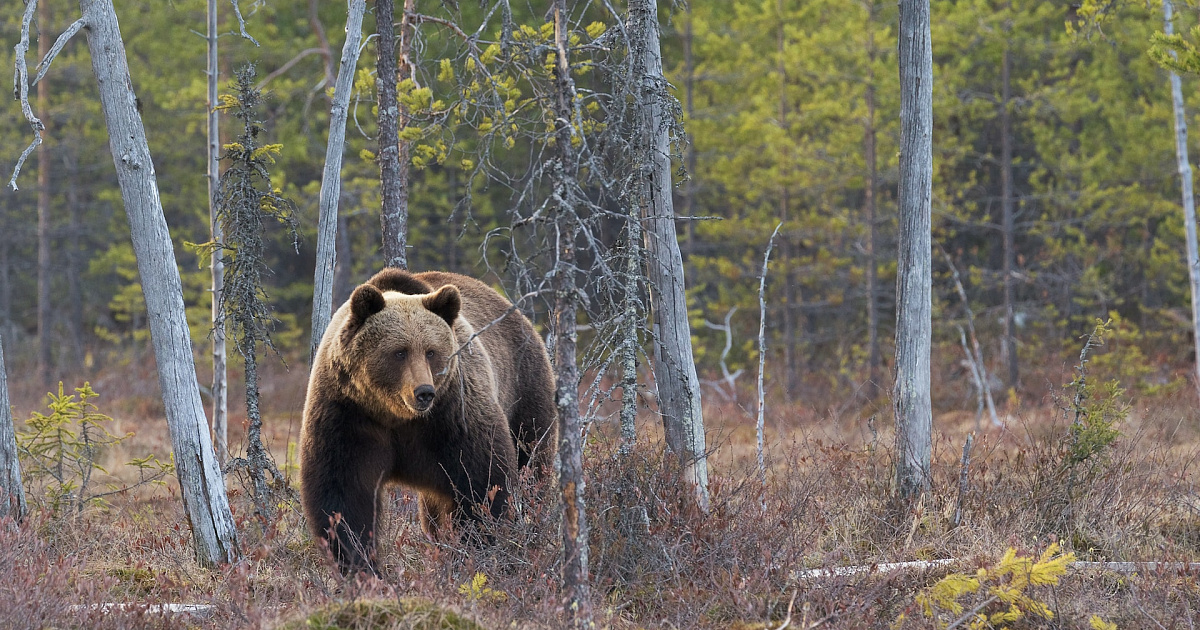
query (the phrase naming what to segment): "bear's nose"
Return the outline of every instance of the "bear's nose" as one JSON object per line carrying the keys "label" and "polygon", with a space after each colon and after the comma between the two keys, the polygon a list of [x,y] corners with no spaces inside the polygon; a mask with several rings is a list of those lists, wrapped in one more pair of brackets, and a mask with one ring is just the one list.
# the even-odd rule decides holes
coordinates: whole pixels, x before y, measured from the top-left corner
{"label": "bear's nose", "polygon": [[414,394],[415,400],[418,406],[422,410],[427,409],[432,403],[435,397],[435,389],[430,385],[421,385],[415,389]]}

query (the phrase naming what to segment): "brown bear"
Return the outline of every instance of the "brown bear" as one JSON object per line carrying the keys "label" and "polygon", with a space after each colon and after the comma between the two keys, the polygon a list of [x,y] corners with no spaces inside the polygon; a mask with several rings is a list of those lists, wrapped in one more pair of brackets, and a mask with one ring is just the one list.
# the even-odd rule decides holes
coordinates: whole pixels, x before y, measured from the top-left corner
{"label": "brown bear", "polygon": [[507,511],[508,485],[520,466],[531,466],[539,475],[551,470],[557,433],[553,375],[545,346],[529,320],[500,294],[476,279],[445,272],[411,273],[389,267],[355,289],[349,300],[334,313],[312,365],[301,432],[301,501],[315,539],[327,541],[342,569],[375,571],[372,561],[374,529],[383,486],[394,482],[418,492],[422,527],[432,536],[449,520],[460,526],[482,519],[488,513],[497,518]]}

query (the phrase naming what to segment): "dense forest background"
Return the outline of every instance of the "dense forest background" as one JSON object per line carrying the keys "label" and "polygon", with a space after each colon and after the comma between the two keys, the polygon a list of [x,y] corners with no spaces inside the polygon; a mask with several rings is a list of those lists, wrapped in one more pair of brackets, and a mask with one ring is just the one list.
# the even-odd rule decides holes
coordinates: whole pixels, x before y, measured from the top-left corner
{"label": "dense forest background", "polygon": [[[942,409],[975,405],[958,331],[966,316],[951,279],[949,261],[961,272],[995,392],[1037,397],[1061,377],[1096,318],[1114,318],[1120,358],[1097,368],[1114,370],[1135,393],[1182,386],[1192,363],[1188,285],[1167,73],[1148,57],[1149,37],[1163,26],[1159,9],[1132,2],[1100,29],[1081,29],[1071,2],[963,0],[934,2],[934,403]],[[695,0],[687,6],[662,3],[664,57],[691,143],[679,143],[676,203],[690,297],[697,362],[716,390],[723,365],[747,392],[757,364],[758,278],[768,237],[782,221],[767,280],[768,393],[816,407],[866,400],[888,384],[894,320],[898,103],[895,4],[839,0]],[[0,193],[0,326],[9,351],[13,381],[76,379],[150,356],[145,308],[84,41],[70,41],[48,76],[48,164],[28,161],[16,192]],[[277,317],[276,343],[292,364],[306,363],[318,197],[330,108],[325,54],[341,50],[344,5],[313,2],[242,2],[248,29],[260,46],[240,37],[231,11],[222,11],[221,61],[223,86],[246,60],[255,62],[269,95],[265,115],[270,141],[284,145],[272,172],[275,184],[298,205],[299,252],[283,229],[270,236],[268,293]],[[205,150],[204,2],[116,1],[182,277],[198,357],[210,334],[207,261],[191,245],[209,240]],[[427,132],[414,151],[409,211],[411,269],[452,269],[508,286],[506,240],[485,238],[507,224],[517,186],[471,177],[473,131]],[[381,265],[372,40],[359,64],[343,174],[335,305]],[[445,25],[429,20],[418,26],[414,55],[417,83],[433,102],[455,86],[442,60],[455,58],[456,39]],[[1013,301],[1018,379],[1012,381],[1004,346],[1004,197],[1013,203]],[[38,305],[38,180],[43,167],[48,188],[50,309],[40,323]],[[15,103],[0,114],[0,172],[9,173],[31,134]],[[417,10],[468,26],[480,22],[478,3],[420,2]],[[491,171],[517,173],[534,158],[528,145],[490,154]],[[50,3],[49,33],[59,33],[77,14],[71,3]],[[21,5],[2,8],[3,40],[18,41]],[[37,374],[39,334],[53,338],[49,373]],[[517,2],[518,23],[541,23],[542,14],[533,3]],[[1184,80],[1189,122],[1197,129],[1195,80]],[[1180,7],[1175,30],[1185,33],[1195,22],[1195,8]],[[1002,150],[1011,146],[1011,194],[1005,195]],[[12,65],[12,49],[0,50],[0,65]],[[228,117],[221,130],[228,142],[234,126]],[[544,324],[544,302],[530,307]],[[203,383],[209,359],[199,359]],[[370,13],[363,30],[375,32]]]}

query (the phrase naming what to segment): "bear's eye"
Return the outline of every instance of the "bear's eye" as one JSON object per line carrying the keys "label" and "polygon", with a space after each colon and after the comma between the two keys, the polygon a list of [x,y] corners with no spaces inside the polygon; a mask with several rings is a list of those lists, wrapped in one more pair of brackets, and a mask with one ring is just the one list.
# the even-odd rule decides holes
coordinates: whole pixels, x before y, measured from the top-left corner
{"label": "bear's eye", "polygon": [[433,350],[428,350],[425,354],[427,360],[432,360],[436,357],[436,352]]}
{"label": "bear's eye", "polygon": [[395,354],[396,358],[400,359],[402,360],[406,358],[407,356],[408,351],[403,349],[402,350],[398,350]]}

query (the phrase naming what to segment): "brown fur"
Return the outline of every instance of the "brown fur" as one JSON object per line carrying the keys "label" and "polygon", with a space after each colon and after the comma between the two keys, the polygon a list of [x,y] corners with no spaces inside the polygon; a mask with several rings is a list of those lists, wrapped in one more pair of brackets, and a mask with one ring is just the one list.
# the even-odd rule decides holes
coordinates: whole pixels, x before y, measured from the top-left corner
{"label": "brown fur", "polygon": [[418,491],[422,525],[432,535],[451,519],[461,526],[486,515],[503,516],[508,504],[508,482],[519,466],[532,465],[540,475],[551,471],[556,435],[553,377],[545,347],[530,322],[503,297],[478,280],[445,272],[410,273],[386,268],[354,291],[350,299],[335,312],[321,342],[310,375],[301,438],[301,499],[313,536],[328,542],[343,569],[372,568],[373,535],[381,488],[394,482]]}

